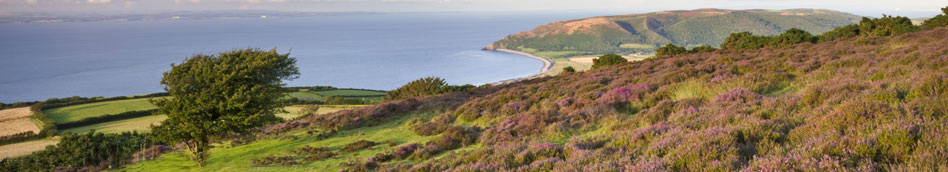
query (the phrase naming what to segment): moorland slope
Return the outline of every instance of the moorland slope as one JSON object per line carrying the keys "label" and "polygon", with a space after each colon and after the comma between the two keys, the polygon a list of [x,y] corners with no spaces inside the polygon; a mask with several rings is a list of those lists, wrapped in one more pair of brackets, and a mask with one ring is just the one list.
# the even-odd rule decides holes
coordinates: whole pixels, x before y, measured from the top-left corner
{"label": "moorland slope", "polygon": [[803,43],[781,48],[719,51],[681,55],[622,64],[607,68],[540,78],[435,96],[397,100],[359,109],[312,116],[259,129],[257,141],[216,147],[207,167],[198,167],[181,152],[169,154],[157,159],[138,163],[125,169],[136,171],[165,170],[223,170],[336,171],[340,169],[351,171],[377,170],[386,171],[752,171],[938,171],[948,169],[948,113],[948,28],[941,28],[886,37],[868,36],[840,39],[817,44]]}

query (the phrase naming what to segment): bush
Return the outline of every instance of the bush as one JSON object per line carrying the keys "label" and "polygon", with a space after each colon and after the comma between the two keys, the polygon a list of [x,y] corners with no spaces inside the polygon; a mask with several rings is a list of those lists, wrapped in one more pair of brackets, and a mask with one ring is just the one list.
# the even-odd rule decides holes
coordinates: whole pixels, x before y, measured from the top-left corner
{"label": "bush", "polygon": [[377,145],[378,145],[378,143],[370,141],[364,140],[360,140],[353,142],[346,145],[338,151],[343,152],[352,152],[359,151],[364,149],[373,147]]}
{"label": "bush", "polygon": [[412,81],[395,90],[386,93],[385,100],[391,100],[402,99],[412,97],[419,97],[437,94],[442,87],[447,85],[444,79],[436,77],[427,77]]}
{"label": "bush", "polygon": [[595,59],[593,59],[593,64],[591,68],[594,69],[598,69],[627,62],[628,62],[626,59],[619,55],[615,54],[607,54],[599,57]]}
{"label": "bush", "polygon": [[688,51],[683,47],[676,46],[670,43],[657,49],[655,56],[657,58],[664,58],[674,56],[680,54],[688,53]]}
{"label": "bush", "polygon": [[738,50],[745,49],[757,49],[762,48],[767,45],[771,42],[771,38],[762,36],[756,36],[748,32],[741,32],[737,33],[733,33],[728,36],[725,40],[725,42],[721,44],[721,48],[724,49]]}
{"label": "bush", "polygon": [[292,156],[278,156],[270,155],[270,156],[254,159],[251,160],[253,165],[256,166],[263,166],[276,164],[281,165],[296,165],[300,164],[300,163],[294,160]]}
{"label": "bush", "polygon": [[694,53],[711,52],[716,51],[717,49],[711,46],[707,45],[703,45],[694,48],[690,50],[689,49],[689,53]]}
{"label": "bush", "polygon": [[921,25],[922,28],[928,30],[928,29],[932,29],[940,27],[948,26],[948,7],[944,7],[946,8],[941,8],[941,9],[943,13],[939,14],[934,17],[923,22]]}
{"label": "bush", "polygon": [[572,66],[569,66],[565,67],[561,70],[563,70],[563,73],[574,73],[576,72],[575,68],[572,67]]}
{"label": "bush", "polygon": [[328,147],[312,147],[308,145],[298,149],[291,151],[291,152],[296,155],[304,156],[306,157],[302,160],[305,161],[318,161],[333,157],[335,155],[334,153],[330,151]]}
{"label": "bush", "polygon": [[808,32],[800,29],[795,28],[791,28],[784,33],[777,36],[773,38],[772,42],[770,43],[770,47],[775,48],[788,47],[796,44],[803,43],[807,42],[814,43],[819,39]]}

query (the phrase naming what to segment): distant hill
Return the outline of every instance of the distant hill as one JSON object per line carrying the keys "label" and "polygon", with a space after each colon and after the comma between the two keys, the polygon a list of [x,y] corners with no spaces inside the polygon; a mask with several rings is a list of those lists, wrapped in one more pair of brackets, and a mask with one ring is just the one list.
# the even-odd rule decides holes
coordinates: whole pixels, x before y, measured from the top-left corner
{"label": "distant hill", "polygon": [[666,11],[650,13],[614,16],[604,16],[556,22],[539,26],[532,30],[510,35],[490,45],[486,49],[510,49],[531,52],[548,52],[537,55],[559,57],[607,53],[620,53],[651,52],[662,45],[670,43],[691,47],[701,45],[718,46],[730,33],[748,31],[758,35],[775,35],[792,28],[798,28],[816,34],[828,31],[838,27],[858,22],[860,16],[832,10],[812,9],[762,10],[697,9],[699,10]]}

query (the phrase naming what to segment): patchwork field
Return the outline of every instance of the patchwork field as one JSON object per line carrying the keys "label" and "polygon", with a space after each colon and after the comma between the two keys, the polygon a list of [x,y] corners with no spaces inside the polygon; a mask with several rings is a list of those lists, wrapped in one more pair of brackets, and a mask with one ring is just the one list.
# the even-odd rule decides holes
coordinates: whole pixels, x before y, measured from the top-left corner
{"label": "patchwork field", "polygon": [[30,118],[31,112],[29,107],[24,107],[20,108],[16,108],[10,109],[0,110],[0,136],[4,136],[11,135],[24,132],[31,131],[35,133],[39,133],[40,129],[34,121]]}
{"label": "patchwork field", "polygon": [[78,121],[87,118],[120,113],[124,112],[156,109],[157,107],[150,102],[149,101],[150,98],[141,98],[139,99],[119,100],[84,104],[50,109],[44,111],[50,118],[60,124],[64,123]]}
{"label": "patchwork field", "polygon": [[0,159],[20,156],[27,155],[33,152],[45,149],[45,147],[50,145],[54,145],[59,142],[54,139],[44,139],[42,140],[38,140],[18,143],[5,145],[0,145]]}
{"label": "patchwork field", "polygon": [[152,115],[148,116],[135,118],[123,120],[100,123],[91,125],[61,130],[60,133],[66,132],[81,133],[85,133],[89,131],[94,129],[98,132],[107,133],[119,133],[127,131],[131,131],[146,132],[150,130],[150,125],[154,124],[156,125],[168,118],[166,115]]}

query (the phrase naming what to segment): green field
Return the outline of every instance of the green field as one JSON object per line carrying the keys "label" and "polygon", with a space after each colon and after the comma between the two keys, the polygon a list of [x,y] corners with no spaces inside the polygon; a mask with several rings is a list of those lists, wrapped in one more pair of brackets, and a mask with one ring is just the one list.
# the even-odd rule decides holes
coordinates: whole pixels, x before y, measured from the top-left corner
{"label": "green field", "polygon": [[[233,146],[222,146],[212,149],[206,166],[200,167],[189,158],[190,154],[180,151],[167,154],[155,160],[146,161],[131,165],[121,170],[127,171],[249,171],[337,171],[343,167],[338,165],[351,159],[364,159],[379,153],[392,150],[398,146],[414,143],[422,143],[436,136],[423,137],[413,133],[402,123],[414,117],[402,117],[380,125],[349,130],[341,131],[332,137],[320,140],[301,131],[288,132],[276,138],[262,139],[245,145]],[[341,153],[335,157],[325,160],[311,162],[301,161],[302,165],[296,166],[278,166],[280,165],[256,167],[251,163],[252,159],[271,155],[280,156],[293,155],[287,152],[307,145],[317,147],[326,146],[335,153]],[[393,146],[382,144],[360,151],[346,153],[337,152],[341,147],[349,143],[362,139],[377,142],[393,141],[399,145]],[[298,138],[295,139],[286,138],[287,134]],[[304,158],[297,155],[297,159]],[[423,116],[430,116],[430,113]]]}
{"label": "green field", "polygon": [[[358,108],[368,106],[366,105],[318,105],[320,107],[316,114],[318,115],[331,113],[342,110],[349,109]],[[289,120],[304,115],[300,112],[304,105],[295,105],[289,106],[283,108],[288,112],[276,114],[279,117]]]}
{"label": "green field", "polygon": [[119,133],[127,131],[131,131],[146,132],[150,130],[150,125],[154,124],[156,125],[168,118],[166,115],[150,115],[152,116],[147,116],[123,120],[113,121],[109,122],[99,123],[91,125],[61,130],[60,133],[66,132],[81,133],[85,133],[93,129],[98,132],[107,133]]}
{"label": "green field", "polygon": [[86,118],[114,114],[131,111],[136,111],[156,109],[156,106],[149,102],[149,98],[142,98],[138,99],[120,100],[83,104],[50,109],[44,111],[50,118],[60,124],[70,122],[78,121]]}

